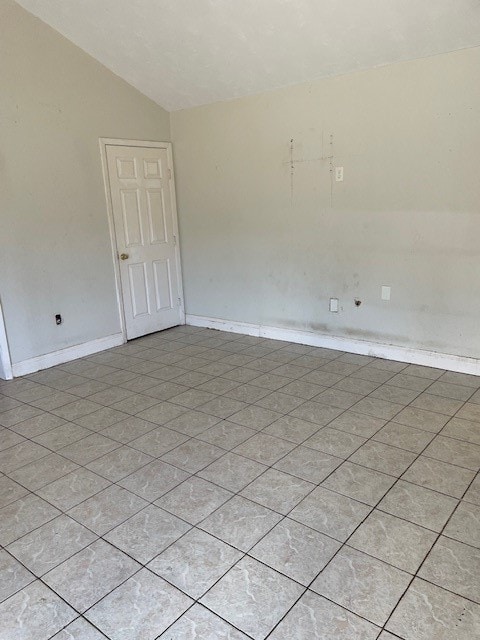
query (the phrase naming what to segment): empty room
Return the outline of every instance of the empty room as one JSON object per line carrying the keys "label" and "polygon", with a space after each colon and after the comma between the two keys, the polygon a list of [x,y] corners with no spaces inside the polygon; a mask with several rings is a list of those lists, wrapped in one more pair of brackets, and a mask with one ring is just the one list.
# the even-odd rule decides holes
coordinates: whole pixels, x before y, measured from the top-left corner
{"label": "empty room", "polygon": [[465,0],[0,0],[0,640],[476,640],[480,633],[480,1]]}

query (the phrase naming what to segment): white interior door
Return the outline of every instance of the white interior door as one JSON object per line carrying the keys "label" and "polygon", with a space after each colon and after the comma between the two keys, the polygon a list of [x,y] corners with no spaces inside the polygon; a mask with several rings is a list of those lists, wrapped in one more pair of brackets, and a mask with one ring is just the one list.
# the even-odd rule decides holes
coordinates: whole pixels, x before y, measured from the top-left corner
{"label": "white interior door", "polygon": [[106,145],[110,189],[119,266],[127,339],[133,338],[181,324],[183,317],[177,223],[172,178],[171,156],[168,148],[158,148]]}

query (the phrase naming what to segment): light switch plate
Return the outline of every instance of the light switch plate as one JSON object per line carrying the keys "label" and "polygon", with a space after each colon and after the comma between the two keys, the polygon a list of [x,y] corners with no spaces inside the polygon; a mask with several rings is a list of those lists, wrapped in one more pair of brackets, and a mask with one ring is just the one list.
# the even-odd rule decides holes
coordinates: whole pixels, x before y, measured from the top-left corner
{"label": "light switch plate", "polygon": [[339,301],[338,298],[330,298],[329,308],[330,312],[338,313],[338,305]]}
{"label": "light switch plate", "polygon": [[391,296],[391,287],[389,286],[382,286],[381,289],[381,299],[385,301],[389,301]]}

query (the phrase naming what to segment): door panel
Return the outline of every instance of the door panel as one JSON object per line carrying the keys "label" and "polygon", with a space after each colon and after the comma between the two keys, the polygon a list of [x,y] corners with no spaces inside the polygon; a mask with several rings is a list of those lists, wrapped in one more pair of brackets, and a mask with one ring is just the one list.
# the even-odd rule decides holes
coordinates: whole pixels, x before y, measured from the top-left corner
{"label": "door panel", "polygon": [[180,324],[183,318],[180,289],[178,261],[178,248],[176,244],[176,221],[171,192],[171,170],[167,148],[134,147],[107,145],[107,160],[116,240],[127,335],[129,339]]}

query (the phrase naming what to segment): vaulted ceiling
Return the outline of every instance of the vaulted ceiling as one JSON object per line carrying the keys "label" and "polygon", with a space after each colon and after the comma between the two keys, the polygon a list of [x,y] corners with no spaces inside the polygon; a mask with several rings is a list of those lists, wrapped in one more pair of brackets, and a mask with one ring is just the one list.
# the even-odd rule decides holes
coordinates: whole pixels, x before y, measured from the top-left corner
{"label": "vaulted ceiling", "polygon": [[338,74],[480,45],[480,0],[18,0],[19,4],[51,26],[153,100],[169,111],[229,99]]}

